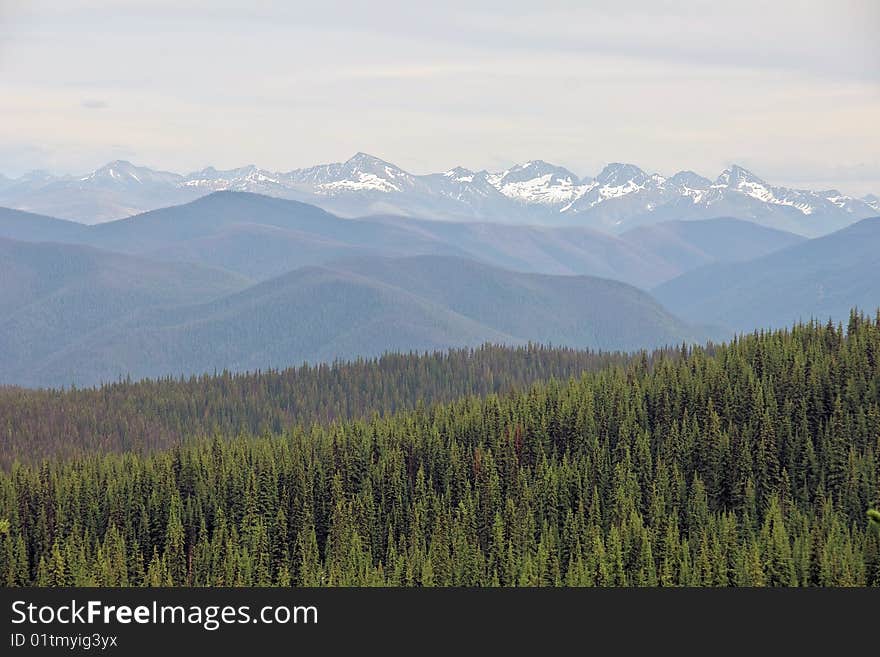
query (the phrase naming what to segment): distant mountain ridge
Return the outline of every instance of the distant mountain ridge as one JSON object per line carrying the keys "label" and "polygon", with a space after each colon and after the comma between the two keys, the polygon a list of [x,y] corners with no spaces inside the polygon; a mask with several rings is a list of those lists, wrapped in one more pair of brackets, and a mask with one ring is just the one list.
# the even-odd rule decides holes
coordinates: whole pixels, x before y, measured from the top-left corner
{"label": "distant mountain ridge", "polygon": [[[159,262],[131,255],[110,252],[80,245],[24,242],[0,238],[0,355],[0,384],[26,379],[44,360],[89,338],[94,333],[147,308],[193,303],[223,296],[246,287],[251,283],[246,278],[224,271],[192,264]],[[73,378],[62,382],[70,384]]]}
{"label": "distant mountain ridge", "polygon": [[389,257],[440,255],[464,257],[511,270],[559,275],[589,275],[619,280],[646,289],[701,265],[754,258],[799,242],[805,238],[736,219],[713,219],[683,222],[668,222],[635,228],[617,236],[579,226],[533,226],[478,222],[430,221],[396,215],[376,215],[360,219],[343,219],[310,204],[246,192],[220,191],[190,202],[92,226],[0,208],[0,237],[23,240],[73,243],[174,262],[190,262],[226,269],[256,280],[264,280],[303,266],[324,264],[344,258],[374,255]]}
{"label": "distant mountain ridge", "polygon": [[773,186],[742,167],[733,165],[712,180],[686,170],[668,177],[625,163],[610,163],[595,177],[580,177],[566,169],[537,159],[497,172],[456,167],[445,172],[415,175],[370,154],[358,153],[346,161],[275,173],[252,165],[228,170],[207,169],[183,175],[139,167],[125,161],[112,162],[85,176],[54,176],[37,171],[17,179],[0,179],[0,205],[93,224],[183,202],[220,190],[245,191],[312,203],[346,217],[380,213],[439,219],[580,226],[616,233],[638,226],[669,220],[733,217],[808,236],[828,233],[879,212],[880,198],[870,195],[860,199],[833,190],[815,191]]}
{"label": "distant mountain ridge", "polygon": [[652,293],[666,308],[688,321],[740,331],[789,326],[794,321],[816,319],[823,322],[829,319],[845,324],[851,309],[857,307],[871,314],[880,306],[880,217],[869,218],[829,235],[799,243],[761,257],[739,263],[717,263],[694,269],[653,289]]}
{"label": "distant mountain ridge", "polygon": [[[41,386],[90,385],[129,376],[135,378],[196,374],[226,369],[241,371],[378,355],[390,351],[432,350],[490,343],[519,344],[537,342],[607,350],[630,350],[706,339],[707,334],[676,319],[646,293],[624,283],[592,277],[524,274],[449,256],[421,256],[406,258],[356,257],[321,266],[308,266],[251,286],[231,274],[212,277],[208,269],[190,265],[170,265],[79,246],[0,241],[3,277],[15,283],[12,296],[0,291],[0,307],[6,318],[0,322],[0,383]],[[67,271],[57,272],[56,261],[64,261]]]}
{"label": "distant mountain ridge", "polygon": [[[880,305],[880,218],[864,220],[815,240],[733,218],[664,222],[633,227],[616,236],[585,228],[432,221],[390,214],[347,220],[307,203],[244,192],[220,191],[187,203],[93,226],[0,208],[0,382],[30,385],[84,385],[126,376],[151,377],[226,369],[245,370],[411,350],[436,349],[493,342],[520,344],[527,341],[604,349],[629,349],[731,336],[733,331],[785,325],[811,317],[843,319],[854,305],[870,311]],[[620,182],[609,176],[604,185]]]}

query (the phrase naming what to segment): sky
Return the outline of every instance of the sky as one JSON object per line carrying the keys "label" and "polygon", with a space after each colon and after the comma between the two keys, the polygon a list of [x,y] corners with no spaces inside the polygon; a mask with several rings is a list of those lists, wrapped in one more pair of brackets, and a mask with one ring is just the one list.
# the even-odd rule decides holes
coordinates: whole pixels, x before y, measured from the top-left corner
{"label": "sky", "polygon": [[555,2],[534,0],[417,2],[251,2],[159,0],[0,0],[0,173],[15,176],[32,169],[82,174],[115,159],[177,172],[252,164],[279,171],[346,159],[359,150],[374,154],[417,174],[462,167],[496,170],[531,159],[544,159],[583,175],[595,175],[607,162],[626,161],[668,175],[687,168],[712,178],[731,163],[741,164],[773,183],[812,188],[836,188],[851,194],[880,193],[880,3],[876,0],[797,0]]}

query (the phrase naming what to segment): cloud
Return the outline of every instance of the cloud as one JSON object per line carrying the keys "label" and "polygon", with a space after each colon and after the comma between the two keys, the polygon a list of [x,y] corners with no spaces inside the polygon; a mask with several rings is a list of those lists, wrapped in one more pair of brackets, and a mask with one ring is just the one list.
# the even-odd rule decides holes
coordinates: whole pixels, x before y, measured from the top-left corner
{"label": "cloud", "polygon": [[[79,172],[116,158],[115,144],[127,144],[141,162],[184,172],[210,164],[228,169],[249,161],[277,171],[344,159],[357,151],[373,152],[419,174],[460,164],[473,168],[496,167],[535,158],[556,162],[582,174],[596,173],[606,161],[628,160],[665,174],[688,167],[711,177],[732,161],[742,163],[773,182],[814,178],[826,186],[880,191],[880,175],[872,164],[880,150],[880,44],[871,31],[880,19],[878,0],[740,0],[732,4],[711,1],[628,0],[624,3],[585,3],[581,0],[448,0],[443,6],[392,0],[380,4],[327,2],[317,3],[145,0],[0,0],[0,7],[18,5],[18,18],[0,25],[0,155],[27,143],[41,145],[46,153],[28,152],[27,164]],[[23,160],[10,158],[1,167],[22,167]]]}

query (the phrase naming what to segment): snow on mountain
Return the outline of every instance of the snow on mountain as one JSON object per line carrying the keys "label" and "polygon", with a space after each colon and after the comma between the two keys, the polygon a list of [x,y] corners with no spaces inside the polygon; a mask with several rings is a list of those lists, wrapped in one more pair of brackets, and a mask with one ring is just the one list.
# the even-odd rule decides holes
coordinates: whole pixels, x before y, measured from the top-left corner
{"label": "snow on mountain", "polygon": [[700,203],[707,191],[712,186],[712,181],[692,171],[681,171],[667,179],[667,183],[674,192],[683,197],[691,199],[694,204]]}
{"label": "snow on mountain", "polygon": [[184,178],[178,174],[154,170],[146,167],[138,167],[127,161],[118,160],[108,164],[85,176],[77,178],[75,182],[88,185],[109,185],[113,186],[124,185],[176,185]]}
{"label": "snow on mountain", "polygon": [[796,189],[779,186],[772,186],[744,168],[734,165],[724,171],[712,185],[706,199],[707,204],[711,205],[731,193],[743,194],[765,204],[791,207],[806,216],[839,212],[864,217],[867,204],[864,200],[857,199],[842,194],[836,190],[815,191]]}
{"label": "snow on mountain", "polygon": [[568,204],[583,195],[585,188],[574,174],[564,168],[555,166],[539,160],[524,163],[498,173],[487,174],[486,178],[488,182],[506,197],[523,203],[553,206]]}
{"label": "snow on mountain", "polygon": [[346,191],[367,191],[390,192],[398,192],[402,191],[400,187],[376,174],[361,172],[356,175],[356,179],[352,180],[347,179],[325,183],[316,188],[319,193],[323,192],[330,193]]}
{"label": "snow on mountain", "polygon": [[201,171],[187,175],[182,184],[189,187],[201,188],[210,191],[228,190],[261,193],[281,192],[302,189],[316,194],[333,195],[338,193],[371,191],[388,193],[401,190],[415,178],[396,166],[364,153],[358,153],[346,162],[327,164],[285,172],[273,172],[250,165],[246,167],[222,171],[209,167]]}
{"label": "snow on mountain", "polygon": [[813,207],[795,190],[790,190],[780,187],[776,188],[772,187],[749,171],[737,165],[733,165],[721,173],[712,185],[705,201],[710,204],[717,202],[727,193],[733,192],[740,193],[765,203],[780,205],[788,205],[796,208],[804,214],[809,214],[813,213]]}
{"label": "snow on mountain", "polygon": [[[610,163],[595,177],[595,182],[601,184],[603,188],[612,189],[634,189],[639,188],[645,184],[650,178],[644,171],[635,165],[622,163]],[[622,192],[610,192],[609,197],[621,195],[629,192],[624,191]]]}
{"label": "snow on mountain", "polygon": [[592,204],[597,204],[609,199],[619,198],[645,189],[650,186],[657,188],[661,187],[665,179],[658,176],[649,176],[642,170],[634,165],[628,164],[613,163],[606,166],[595,179],[592,188],[596,190],[596,197]]}
{"label": "snow on mountain", "polygon": [[69,175],[57,176],[42,172],[28,173],[0,189],[0,205],[41,214],[92,224],[121,218],[160,207],[185,202],[197,197],[200,193],[189,191],[180,187],[182,175],[136,166],[128,161],[118,160],[107,164],[88,174],[76,176]]}
{"label": "snow on mountain", "polygon": [[241,191],[276,195],[287,187],[278,174],[259,168],[254,165],[228,170],[220,171],[212,167],[187,175],[179,185],[183,187],[209,192],[214,191]]}
{"label": "snow on mountain", "polygon": [[858,199],[833,190],[813,191],[771,185],[741,166],[731,165],[713,181],[688,170],[669,176],[646,172],[632,163],[610,163],[594,178],[580,178],[567,169],[536,159],[496,172],[455,167],[439,174],[414,175],[393,164],[366,153],[358,153],[346,161],[281,172],[261,169],[253,165],[224,171],[210,167],[186,175],[157,171],[118,159],[85,176],[58,176],[34,171],[17,179],[0,179],[0,205],[93,223],[190,200],[217,190],[245,191],[305,201],[346,216],[388,213],[443,219],[493,221],[515,223],[580,225],[617,232],[635,226],[673,219],[692,219],[731,216],[809,235],[822,234],[880,212],[880,198],[874,195]]}
{"label": "snow on mountain", "polygon": [[462,167],[456,167],[443,173],[443,176],[457,183],[472,183],[475,175],[474,172]]}
{"label": "snow on mountain", "polygon": [[[474,171],[461,167],[455,167],[440,174],[430,174],[418,177],[424,186],[424,201],[429,200],[434,207],[444,208],[450,218],[465,220],[484,220],[489,217],[495,217],[507,222],[529,223],[528,219],[530,206],[502,194],[490,179],[493,175],[486,171]],[[544,212],[544,206],[536,206],[538,214]]]}
{"label": "snow on mountain", "polygon": [[482,204],[488,199],[504,204],[507,200],[492,181],[493,175],[485,171],[476,172],[462,167],[456,167],[441,174],[431,174],[421,177],[431,193],[446,198],[461,202],[470,206]]}
{"label": "snow on mountain", "polygon": [[582,187],[582,193],[566,207],[562,208],[562,213],[581,216],[596,215],[594,226],[611,230],[623,224],[627,216],[643,212],[650,212],[659,204],[665,201],[667,195],[666,179],[658,174],[648,174],[635,165],[622,163],[610,163],[593,179],[584,179]]}
{"label": "snow on mountain", "polygon": [[291,184],[309,184],[313,186],[313,191],[318,194],[332,195],[348,192],[373,192],[386,193],[401,192],[415,186],[415,177],[396,166],[371,155],[359,152],[344,163],[336,163],[292,171],[284,176]]}

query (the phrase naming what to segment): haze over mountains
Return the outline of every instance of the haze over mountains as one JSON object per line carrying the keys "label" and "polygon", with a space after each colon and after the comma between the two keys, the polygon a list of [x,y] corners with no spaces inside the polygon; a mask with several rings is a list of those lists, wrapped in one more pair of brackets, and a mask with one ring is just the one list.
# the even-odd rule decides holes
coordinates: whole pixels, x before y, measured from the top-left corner
{"label": "haze over mountains", "polygon": [[851,308],[857,307],[870,312],[880,307],[880,217],[864,220],[830,235],[796,244],[769,255],[738,263],[718,263],[693,270],[659,286],[652,291],[655,297],[674,313],[687,320],[728,327],[738,331],[750,331],[756,328],[782,328],[796,321],[811,319],[845,321]]}
{"label": "haze over mountains", "polygon": [[222,171],[211,168],[183,175],[153,170],[123,161],[112,162],[85,176],[53,176],[36,171],[17,179],[0,179],[0,205],[87,223],[98,223],[192,200],[217,190],[245,191],[308,202],[348,217],[376,214],[396,214],[420,218],[584,227],[618,234],[633,227],[671,220],[696,219],[730,216],[807,236],[826,234],[880,211],[880,200],[870,195],[858,200],[834,190],[812,191],[773,186],[736,164],[710,179],[686,170],[668,177],[646,172],[631,164],[611,163],[594,177],[584,177],[538,159],[499,172],[473,171],[460,166],[441,173],[415,175],[375,157],[360,152],[347,161],[278,173],[251,166]]}
{"label": "haze over mountains", "polygon": [[495,266],[520,271],[560,275],[581,274],[615,279],[644,288],[653,287],[697,266],[722,261],[746,260],[804,240],[799,236],[732,219],[664,223],[615,236],[582,227],[554,227],[430,221],[394,216],[374,216],[363,219],[342,219],[316,207],[298,202],[248,193],[216,192],[186,204],[157,210],[126,219],[90,226],[8,210],[0,210],[0,236],[22,240],[67,242],[176,262],[190,262],[227,269],[259,281],[302,267],[358,256],[451,255],[475,259]]}
{"label": "haze over mountains", "polygon": [[[871,311],[880,305],[880,218],[866,219],[815,240],[734,217],[653,222],[613,234],[580,225],[560,226],[429,220],[392,214],[346,219],[311,204],[247,192],[217,191],[186,203],[92,226],[7,208],[0,214],[0,382],[37,386],[92,385],[128,376],[135,378],[274,367],[382,354],[386,351],[427,350],[492,343],[521,344],[529,341],[598,349],[625,350],[729,338],[736,331],[783,325],[812,317],[844,321],[853,305]],[[512,175],[504,185],[523,183]]]}
{"label": "haze over mountains", "polygon": [[[0,239],[0,348],[0,380],[4,383],[21,383],[30,380],[33,373],[40,370],[40,363],[102,329],[147,307],[190,303],[243,289],[250,281],[229,272],[183,263],[164,263],[79,245],[24,242]],[[42,383],[68,384],[81,380],[78,376],[62,381],[56,372]]]}
{"label": "haze over mountains", "polygon": [[[6,318],[0,325],[0,382],[43,386],[90,385],[130,376],[135,378],[198,373],[226,369],[238,371],[379,355],[387,351],[429,350],[491,343],[522,344],[530,341],[618,351],[707,339],[708,334],[674,318],[646,293],[624,283],[591,277],[538,275],[513,272],[454,257],[428,256],[398,259],[360,258],[323,266],[309,266],[246,288],[241,279],[192,265],[165,265],[81,246],[0,241],[2,275],[18,293],[0,296],[0,309]],[[59,272],[46,262],[66,262]]]}

